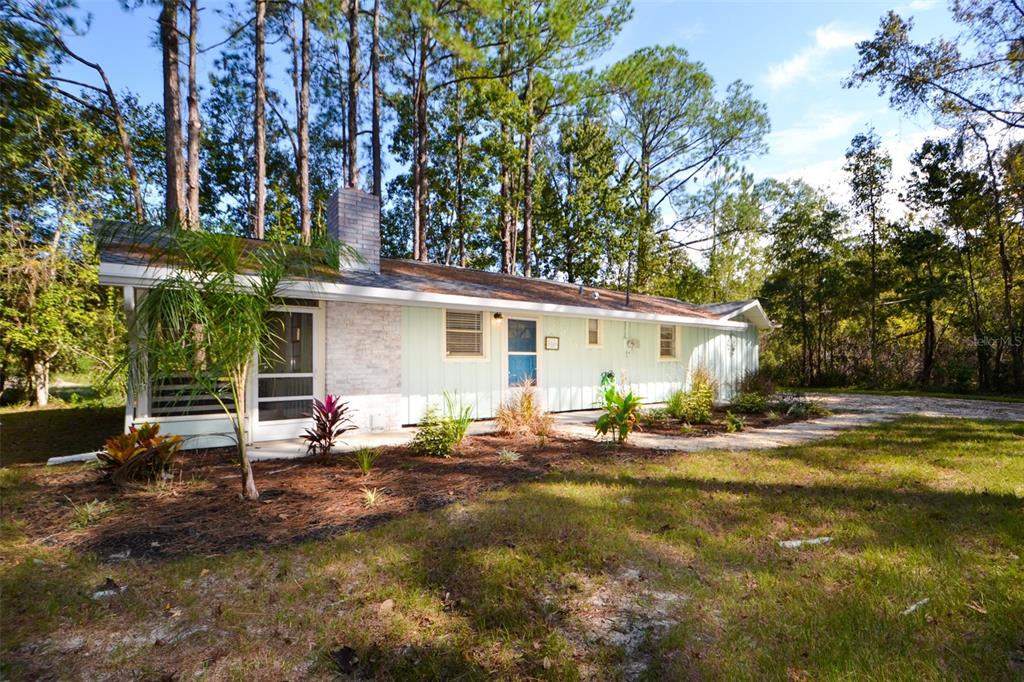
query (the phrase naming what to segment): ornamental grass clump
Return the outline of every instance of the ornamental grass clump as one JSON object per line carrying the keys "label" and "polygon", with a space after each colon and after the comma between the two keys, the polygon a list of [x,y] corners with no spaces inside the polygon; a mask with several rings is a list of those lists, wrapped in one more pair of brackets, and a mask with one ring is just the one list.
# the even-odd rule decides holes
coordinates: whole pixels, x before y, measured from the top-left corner
{"label": "ornamental grass clump", "polygon": [[495,417],[495,421],[500,434],[513,436],[530,435],[540,437],[546,437],[550,433],[552,426],[552,417],[549,413],[540,408],[537,398],[535,385],[530,382],[516,387],[511,397],[500,406]]}

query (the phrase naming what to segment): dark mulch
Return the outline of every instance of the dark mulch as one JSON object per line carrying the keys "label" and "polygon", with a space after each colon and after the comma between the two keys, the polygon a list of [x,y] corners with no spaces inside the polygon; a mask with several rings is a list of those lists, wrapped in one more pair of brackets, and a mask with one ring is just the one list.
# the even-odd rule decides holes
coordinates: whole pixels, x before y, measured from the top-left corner
{"label": "dark mulch", "polygon": [[[610,456],[610,447],[582,439],[548,438],[542,445],[533,440],[493,436],[467,437],[456,457],[445,459],[418,456],[407,447],[384,448],[370,475],[364,478],[346,456],[255,462],[253,467],[261,498],[257,503],[240,499],[241,478],[231,448],[187,452],[175,468],[173,482],[120,490],[107,481],[99,470],[85,465],[49,469],[28,466],[22,493],[5,502],[2,516],[20,523],[28,536],[49,544],[91,551],[103,560],[220,553],[257,546],[279,546],[371,526],[413,511],[427,510],[475,497],[482,492],[542,475],[557,465]],[[73,529],[74,510],[69,501],[80,506],[94,500],[109,502],[113,510],[84,528]],[[365,507],[362,488],[378,488],[383,495],[375,507]],[[505,447],[521,453],[521,459],[513,463],[500,462],[496,453]],[[614,456],[663,456],[627,446]]]}

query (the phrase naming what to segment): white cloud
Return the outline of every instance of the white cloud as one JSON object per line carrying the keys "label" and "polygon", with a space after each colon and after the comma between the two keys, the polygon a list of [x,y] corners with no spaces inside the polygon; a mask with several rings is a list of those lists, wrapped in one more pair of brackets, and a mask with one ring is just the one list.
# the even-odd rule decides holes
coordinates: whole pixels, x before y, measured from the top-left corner
{"label": "white cloud", "polygon": [[[927,138],[943,138],[949,131],[938,126],[926,129],[918,129],[911,132],[902,132],[897,129],[888,130],[880,133],[883,149],[892,157],[892,181],[886,203],[886,213],[893,220],[903,214],[904,208],[899,201],[898,194],[904,189],[905,179],[911,170],[910,157]],[[843,169],[845,162],[845,155],[818,161],[773,174],[775,178],[785,181],[800,179],[830,195],[837,203],[846,204],[850,198],[848,179]]]}
{"label": "white cloud", "polygon": [[683,41],[689,41],[703,34],[705,30],[703,23],[699,22],[684,24],[677,29],[676,34],[678,38]]}
{"label": "white cloud", "polygon": [[770,133],[767,140],[770,152],[773,156],[796,157],[811,155],[820,152],[821,143],[843,137],[849,138],[853,130],[864,118],[864,114],[860,112],[827,112],[813,115],[806,118],[797,125]]}
{"label": "white cloud", "polygon": [[834,22],[817,28],[812,32],[814,44],[802,50],[786,61],[776,64],[770,65],[764,79],[771,89],[778,90],[813,76],[815,69],[823,68],[823,59],[829,52],[851,48],[859,41],[865,38],[864,34],[844,29]]}
{"label": "white cloud", "polygon": [[913,10],[924,11],[932,9],[938,4],[936,0],[912,0],[908,6]]}

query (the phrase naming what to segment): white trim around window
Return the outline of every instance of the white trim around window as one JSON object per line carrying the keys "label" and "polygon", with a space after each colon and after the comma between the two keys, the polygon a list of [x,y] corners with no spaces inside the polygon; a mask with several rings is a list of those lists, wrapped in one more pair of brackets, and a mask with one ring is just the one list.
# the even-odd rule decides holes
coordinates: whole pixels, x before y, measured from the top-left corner
{"label": "white trim around window", "polygon": [[586,344],[586,348],[599,348],[603,347],[604,332],[603,327],[603,321],[599,318],[586,318],[585,322]]}
{"label": "white trim around window", "polygon": [[[659,342],[658,345],[658,360],[666,362],[677,361],[679,357],[679,334],[677,325],[665,324],[659,324],[658,329]],[[671,348],[671,354],[666,353],[667,348]]]}
{"label": "white trim around window", "polygon": [[487,361],[489,357],[490,325],[491,316],[485,311],[473,311],[442,309],[441,335],[442,359],[448,362],[464,362]]}

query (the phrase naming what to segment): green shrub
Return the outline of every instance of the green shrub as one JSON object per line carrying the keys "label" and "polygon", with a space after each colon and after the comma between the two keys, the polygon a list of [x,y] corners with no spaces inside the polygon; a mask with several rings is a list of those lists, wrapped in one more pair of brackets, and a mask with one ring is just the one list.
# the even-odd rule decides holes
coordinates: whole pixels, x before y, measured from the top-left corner
{"label": "green shrub", "polygon": [[614,385],[608,385],[604,392],[604,403],[602,407],[603,412],[599,417],[595,425],[596,431],[602,435],[607,435],[611,431],[614,442],[618,444],[624,443],[637,424],[637,414],[641,408],[640,398],[630,391],[624,394],[619,391]]}
{"label": "green shrub", "polygon": [[741,393],[735,397],[731,404],[732,409],[739,413],[746,414],[762,414],[768,410],[768,402],[765,396],[758,393]]}
{"label": "green shrub", "polygon": [[670,417],[669,411],[665,408],[647,408],[640,411],[638,417],[640,424],[645,427],[652,428],[660,428],[667,425]]}
{"label": "green shrub", "polygon": [[731,433],[743,431],[745,427],[745,421],[743,417],[732,413],[731,411],[726,411],[726,430]]}
{"label": "green shrub", "polygon": [[428,406],[412,444],[414,449],[422,454],[430,456],[451,457],[455,450],[464,438],[472,419],[472,408],[456,402],[447,392],[445,396],[445,409],[443,414],[435,405]]}
{"label": "green shrub", "polygon": [[706,368],[700,367],[693,374],[690,389],[686,396],[682,419],[690,424],[701,424],[710,422],[713,414],[714,400],[717,389],[717,383]]}
{"label": "green shrub", "polygon": [[771,411],[790,419],[804,419],[822,417],[832,415],[831,411],[818,402],[809,400],[800,394],[788,394],[778,397],[769,404]]}

